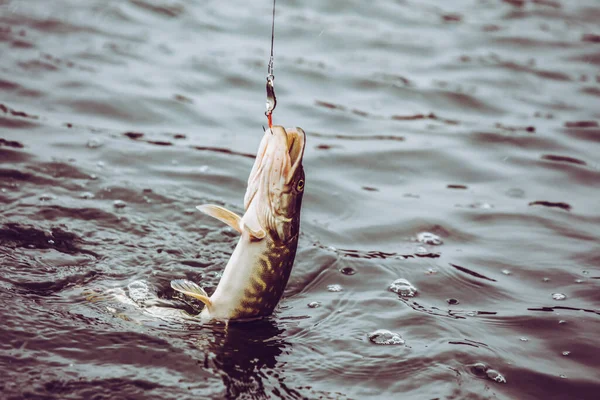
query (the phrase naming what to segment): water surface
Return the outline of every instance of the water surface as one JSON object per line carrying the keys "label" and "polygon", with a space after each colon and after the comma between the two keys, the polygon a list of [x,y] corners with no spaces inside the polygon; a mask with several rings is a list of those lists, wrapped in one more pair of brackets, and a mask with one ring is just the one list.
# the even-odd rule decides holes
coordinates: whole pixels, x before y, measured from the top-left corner
{"label": "water surface", "polygon": [[309,138],[304,163],[306,178],[301,237],[295,266],[284,298],[272,318],[245,324],[205,325],[179,315],[198,313],[201,305],[180,297],[168,286],[171,279],[191,278],[212,293],[237,240],[235,232],[195,210],[195,206],[210,201],[242,213],[243,194],[264,124],[264,87],[270,35],[270,2],[179,0],[0,0],[0,216],[1,388],[3,398],[229,398],[596,399],[600,390],[600,215],[599,200],[600,176],[600,5],[594,0],[341,1],[279,1],[275,33],[276,123],[304,128]]}

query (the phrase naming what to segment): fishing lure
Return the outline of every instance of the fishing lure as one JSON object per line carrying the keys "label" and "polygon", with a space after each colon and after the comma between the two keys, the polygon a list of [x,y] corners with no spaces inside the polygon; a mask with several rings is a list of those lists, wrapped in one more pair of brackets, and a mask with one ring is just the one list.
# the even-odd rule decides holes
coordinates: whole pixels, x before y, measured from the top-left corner
{"label": "fishing lure", "polygon": [[267,75],[266,80],[266,90],[267,94],[266,109],[265,115],[267,116],[269,129],[272,127],[272,114],[277,104],[275,92],[274,87],[274,77],[273,73],[274,69],[273,63],[274,59],[273,49],[274,41],[274,32],[275,10],[275,6],[276,0],[274,0],[273,3],[272,28],[271,44],[270,59],[269,59]]}

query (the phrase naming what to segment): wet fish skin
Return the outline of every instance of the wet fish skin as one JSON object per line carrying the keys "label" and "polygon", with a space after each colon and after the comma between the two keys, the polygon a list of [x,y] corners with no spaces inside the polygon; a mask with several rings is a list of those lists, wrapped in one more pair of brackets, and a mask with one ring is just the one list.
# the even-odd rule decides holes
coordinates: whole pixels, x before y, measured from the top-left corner
{"label": "wet fish skin", "polygon": [[287,243],[277,243],[270,239],[266,239],[266,251],[255,260],[254,270],[244,291],[244,295],[240,300],[239,304],[230,315],[230,319],[239,319],[270,315],[278,303],[288,282],[295,258],[298,240],[297,234]]}
{"label": "wet fish skin", "polygon": [[287,130],[279,125],[266,130],[260,145],[254,165],[250,174],[244,202],[246,211],[242,217],[220,206],[210,205],[197,206],[199,210],[224,222],[240,232],[241,236],[214,293],[209,297],[201,287],[187,280],[175,280],[170,283],[175,290],[198,299],[206,305],[200,315],[202,319],[208,320],[212,319],[227,320],[253,318],[270,315],[278,303],[288,282],[295,258],[300,228],[300,214],[304,189],[305,176],[302,163],[306,135],[301,128]]}

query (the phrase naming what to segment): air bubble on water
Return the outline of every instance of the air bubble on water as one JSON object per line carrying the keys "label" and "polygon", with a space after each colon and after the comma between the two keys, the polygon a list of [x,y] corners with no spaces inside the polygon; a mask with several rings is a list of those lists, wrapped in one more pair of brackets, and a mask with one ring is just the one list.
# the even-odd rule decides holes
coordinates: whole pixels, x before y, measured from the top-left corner
{"label": "air bubble on water", "polygon": [[55,244],[55,241],[51,239],[46,242],[49,242],[47,243],[51,245]]}
{"label": "air bubble on water", "polygon": [[403,278],[399,278],[394,281],[388,288],[388,290],[397,294],[402,297],[414,297],[417,293],[417,289],[407,280]]}
{"label": "air bubble on water", "polygon": [[474,375],[481,376],[481,377],[485,376],[486,372],[488,368],[484,363],[476,363],[472,365],[471,366],[470,368]]}
{"label": "air bubble on water", "polygon": [[209,171],[210,169],[208,165],[203,165],[198,168],[198,169],[200,173],[205,173]]}
{"label": "air bubble on water", "polygon": [[104,168],[105,164],[103,161],[99,161],[95,164],[100,168]]}
{"label": "air bubble on water", "polygon": [[401,345],[405,344],[405,340],[397,333],[384,329],[379,329],[375,331],[368,334],[368,338],[370,342],[379,345]]}
{"label": "air bubble on water", "polygon": [[424,254],[428,252],[426,248],[422,246],[420,246],[416,249],[416,253],[420,254]]}
{"label": "air bubble on water", "polygon": [[506,383],[506,378],[498,372],[498,371],[488,367],[486,364],[480,362],[474,364],[470,366],[471,372],[475,375],[483,378],[487,378],[499,383]]}
{"label": "air bubble on water", "polygon": [[95,138],[91,138],[93,139],[88,140],[87,145],[88,148],[92,148],[92,149],[101,147],[103,144],[103,142],[99,139]]}
{"label": "air bubble on water", "polygon": [[506,378],[497,371],[493,369],[488,369],[486,372],[487,375],[489,379],[496,381],[494,382],[502,383],[506,383]]}
{"label": "air bubble on water", "polygon": [[429,232],[421,232],[417,234],[417,241],[425,244],[432,245],[439,245],[443,244],[443,241],[439,236]]}
{"label": "air bubble on water", "polygon": [[138,280],[138,281],[131,282],[128,286],[129,297],[136,302],[141,302],[149,299],[151,296],[150,290],[147,283]]}
{"label": "air bubble on water", "polygon": [[568,322],[564,320],[559,320],[559,322],[557,323],[561,324],[565,324]]}
{"label": "air bubble on water", "polygon": [[99,177],[95,174],[91,174],[90,176],[89,174],[89,178],[92,180],[97,180],[98,178]]}
{"label": "air bubble on water", "polygon": [[426,275],[432,275],[437,273],[438,271],[436,269],[429,267],[431,268],[428,268],[425,272]]}
{"label": "air bubble on water", "polygon": [[577,279],[576,278],[575,283],[583,283],[583,280],[581,279]]}
{"label": "air bubble on water", "polygon": [[350,267],[345,267],[340,269],[340,272],[345,275],[352,275],[356,274],[356,270],[354,268]]}
{"label": "air bubble on water", "polygon": [[584,270],[583,269],[582,274],[587,275],[589,274],[589,271],[588,270]]}
{"label": "air bubble on water", "polygon": [[568,377],[566,375],[562,374],[560,374],[559,377],[563,379],[566,379]]}
{"label": "air bubble on water", "polygon": [[488,203],[482,202],[477,202],[469,205],[468,207],[476,209],[490,209],[494,208],[494,206]]}
{"label": "air bubble on water", "polygon": [[1,188],[0,190],[2,193],[6,193],[7,191],[7,189],[5,188]]}
{"label": "air bubble on water", "polygon": [[544,281],[542,282],[549,282],[550,280],[550,278],[546,277],[545,276],[542,280]]}
{"label": "air bubble on water", "polygon": [[341,285],[337,284],[332,284],[327,286],[327,290],[330,292],[341,292],[343,289]]}
{"label": "air bubble on water", "polygon": [[317,301],[313,301],[313,302],[308,303],[308,307],[311,308],[316,308],[320,307],[321,303]]}
{"label": "air bubble on water", "polygon": [[45,194],[40,195],[39,198],[40,201],[49,201],[55,199],[56,197],[50,194],[45,193]]}
{"label": "air bubble on water", "polygon": [[120,200],[115,200],[113,204],[114,207],[118,209],[121,209],[126,207],[126,203],[124,201]]}
{"label": "air bubble on water", "polygon": [[525,337],[521,337],[519,340],[523,342],[525,342],[529,341],[529,339]]}
{"label": "air bubble on water", "polygon": [[511,271],[507,270],[508,269],[503,269],[501,272],[505,275],[511,275]]}
{"label": "air bubble on water", "polygon": [[94,194],[90,192],[82,192],[79,197],[83,199],[90,199],[94,197]]}
{"label": "air bubble on water", "polygon": [[459,304],[459,300],[458,300],[454,298],[450,298],[446,300],[449,305],[455,305]]}
{"label": "air bubble on water", "polygon": [[525,194],[524,190],[523,190],[519,188],[512,188],[508,190],[505,193],[507,196],[515,198],[523,198]]}
{"label": "air bubble on water", "polygon": [[563,351],[562,354],[564,356],[566,356],[570,355],[571,352],[569,351]]}
{"label": "air bubble on water", "polygon": [[561,293],[553,293],[552,296],[553,299],[559,301],[565,300],[568,297],[565,294]]}

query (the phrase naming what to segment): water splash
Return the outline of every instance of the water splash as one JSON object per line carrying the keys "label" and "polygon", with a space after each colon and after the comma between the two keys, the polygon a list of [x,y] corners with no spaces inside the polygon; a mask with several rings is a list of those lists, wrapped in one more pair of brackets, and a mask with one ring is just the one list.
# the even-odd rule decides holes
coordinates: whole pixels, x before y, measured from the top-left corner
{"label": "water splash", "polygon": [[153,297],[149,287],[147,283],[142,281],[138,280],[132,282],[127,286],[128,292],[129,297],[138,304],[146,301]]}

